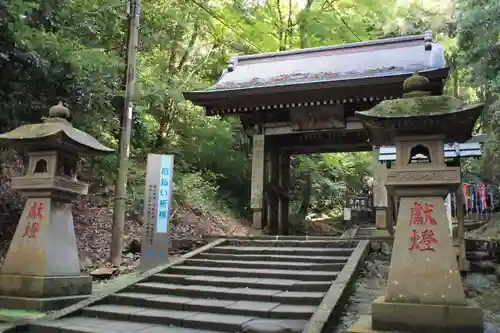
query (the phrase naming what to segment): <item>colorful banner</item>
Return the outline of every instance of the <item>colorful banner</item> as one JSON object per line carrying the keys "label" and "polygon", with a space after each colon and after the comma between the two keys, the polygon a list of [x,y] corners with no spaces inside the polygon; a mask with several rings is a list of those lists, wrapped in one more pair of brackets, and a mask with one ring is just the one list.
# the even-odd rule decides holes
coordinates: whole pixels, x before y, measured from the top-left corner
{"label": "colorful banner", "polygon": [[486,185],[481,182],[475,183],[470,182],[462,184],[462,190],[464,199],[465,211],[468,212],[491,212],[499,208],[498,204],[500,192],[498,187],[493,185]]}

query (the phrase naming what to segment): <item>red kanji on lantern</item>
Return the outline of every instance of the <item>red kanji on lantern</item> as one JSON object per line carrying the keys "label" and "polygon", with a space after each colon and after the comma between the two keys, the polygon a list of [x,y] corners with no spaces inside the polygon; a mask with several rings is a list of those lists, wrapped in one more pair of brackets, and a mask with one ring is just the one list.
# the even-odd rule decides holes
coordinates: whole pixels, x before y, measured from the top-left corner
{"label": "red kanji on lantern", "polygon": [[40,231],[40,226],[39,222],[28,222],[27,226],[25,228],[25,232],[22,237],[35,238],[36,238],[36,234]]}
{"label": "red kanji on lantern", "polygon": [[433,247],[434,244],[438,244],[438,242],[433,231],[428,228],[421,232],[417,232],[414,228],[410,240],[412,245],[409,249],[410,251],[415,250],[426,251],[430,251],[434,252],[436,251]]}
{"label": "red kanji on lantern", "polygon": [[433,212],[434,205],[426,203],[424,205],[417,203],[415,203],[411,210],[410,222],[409,225],[421,225],[426,224],[437,225],[436,220],[432,217],[431,213]]}
{"label": "red kanji on lantern", "polygon": [[43,203],[39,203],[35,201],[31,207],[29,212],[28,217],[32,219],[36,219],[37,218],[41,220],[43,217],[42,213],[44,208],[44,204]]}

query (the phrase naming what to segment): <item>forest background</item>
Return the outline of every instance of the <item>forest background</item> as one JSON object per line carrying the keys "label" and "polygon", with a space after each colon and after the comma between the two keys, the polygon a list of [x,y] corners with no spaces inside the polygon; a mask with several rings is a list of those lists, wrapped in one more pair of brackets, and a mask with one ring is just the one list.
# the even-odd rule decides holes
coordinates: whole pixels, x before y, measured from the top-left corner
{"label": "forest background", "polygon": [[[181,91],[202,89],[214,83],[225,68],[230,55],[270,52],[422,33],[431,29],[434,39],[446,45],[446,60],[451,69],[445,92],[469,102],[484,101],[487,106],[475,130],[488,133],[483,159],[465,162],[464,173],[471,180],[479,180],[499,185],[500,175],[500,3],[496,0],[269,0],[148,0],[142,2],[138,56],[138,81],[134,112],[127,206],[126,240],[137,237],[141,222],[140,216],[144,190],[145,162],[148,153],[170,153],[175,155],[175,170],[173,238],[196,238],[205,233],[245,233],[249,209],[251,144],[237,119],[205,117],[202,110],[183,100]],[[61,100],[69,105],[74,126],[93,135],[106,145],[115,148],[118,144],[124,61],[124,41],[127,3],[122,0],[0,0],[0,131],[4,132],[25,123],[39,122],[51,106]],[[345,153],[293,157],[292,221],[302,221],[308,215],[316,213],[338,214],[342,206],[345,192],[359,192],[370,173],[371,153]],[[107,157],[86,159],[82,165],[81,178],[91,183],[90,195],[76,202],[74,208],[81,255],[89,262],[103,261],[108,257],[117,156],[113,154]],[[0,146],[0,258],[6,250],[24,203],[22,198],[10,189],[10,178],[23,171],[22,158],[5,146]],[[312,232],[312,226],[296,222],[294,233]]]}

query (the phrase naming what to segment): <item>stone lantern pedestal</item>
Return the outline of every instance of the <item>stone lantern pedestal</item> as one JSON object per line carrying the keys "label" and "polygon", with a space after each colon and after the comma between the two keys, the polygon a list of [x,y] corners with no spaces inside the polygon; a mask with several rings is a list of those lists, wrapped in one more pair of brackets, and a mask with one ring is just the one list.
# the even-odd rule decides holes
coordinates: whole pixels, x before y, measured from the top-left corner
{"label": "stone lantern pedestal", "polygon": [[80,275],[78,251],[71,206],[71,201],[82,195],[87,194],[88,185],[76,179],[77,162],[80,154],[108,153],[112,151],[87,134],[72,127],[68,120],[70,111],[61,104],[50,108],[49,117],[42,123],[22,126],[10,132],[0,135],[0,139],[5,139],[13,142],[27,154],[29,160],[26,175],[12,179],[12,187],[27,197],[26,203],[0,273],[0,308],[12,308],[45,311],[59,309],[77,302],[89,296],[92,291],[92,277]]}
{"label": "stone lantern pedestal", "polygon": [[446,166],[444,148],[446,142],[463,142],[469,139],[475,122],[482,109],[482,105],[465,105],[454,97],[440,96],[429,96],[429,81],[424,77],[416,75],[405,81],[403,99],[382,102],[369,111],[357,112],[374,145],[396,144],[396,166],[387,172],[386,187],[389,194],[400,198],[391,264],[385,296],[379,298],[373,303],[371,316],[364,316],[349,332],[366,332],[389,331],[423,333],[483,333],[483,311],[476,305],[466,300],[445,208],[445,197],[460,185],[460,168]]}

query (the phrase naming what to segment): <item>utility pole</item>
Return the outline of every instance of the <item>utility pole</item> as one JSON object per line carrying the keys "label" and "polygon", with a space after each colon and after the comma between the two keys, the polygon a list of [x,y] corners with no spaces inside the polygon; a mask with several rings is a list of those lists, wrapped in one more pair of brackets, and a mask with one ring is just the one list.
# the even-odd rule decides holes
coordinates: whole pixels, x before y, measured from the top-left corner
{"label": "utility pole", "polygon": [[124,80],[125,92],[121,120],[120,137],[118,157],[118,163],[117,178],[115,186],[115,203],[112,229],[111,250],[111,261],[114,266],[119,266],[121,262],[121,257],[123,249],[123,239],[125,215],[126,188],[127,184],[128,163],[129,159],[133,109],[133,104],[136,81],[136,59],[138,44],[140,9],[140,0],[128,0],[128,7],[126,51],[126,68]]}

